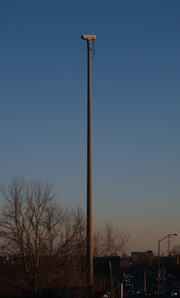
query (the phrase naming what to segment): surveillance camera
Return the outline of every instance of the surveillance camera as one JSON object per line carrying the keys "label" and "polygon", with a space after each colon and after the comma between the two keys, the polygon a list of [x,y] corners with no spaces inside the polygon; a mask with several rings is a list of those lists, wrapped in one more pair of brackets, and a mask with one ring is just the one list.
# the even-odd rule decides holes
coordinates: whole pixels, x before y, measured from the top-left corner
{"label": "surveillance camera", "polygon": [[96,39],[96,35],[82,35],[81,38],[85,40],[95,40]]}

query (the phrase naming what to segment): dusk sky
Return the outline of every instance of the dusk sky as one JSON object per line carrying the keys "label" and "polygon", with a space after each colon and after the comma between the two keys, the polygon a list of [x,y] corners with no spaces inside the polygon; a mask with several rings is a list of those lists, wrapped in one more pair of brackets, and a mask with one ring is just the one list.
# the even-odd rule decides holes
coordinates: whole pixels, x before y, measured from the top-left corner
{"label": "dusk sky", "polygon": [[[87,42],[81,39],[81,34],[95,34],[95,57],[91,60],[92,74],[92,107],[93,227],[100,228],[107,222],[111,222],[121,230],[129,231],[131,235],[127,252],[151,250],[157,254],[158,240],[173,232],[178,234],[172,240],[172,246],[180,245],[180,139],[179,135],[180,123],[180,0],[150,0],[96,0],[91,1],[81,0],[45,0],[17,1],[1,0],[0,5],[0,67],[1,71],[0,88],[1,99],[0,104],[1,143],[0,150],[0,183],[6,184],[17,174],[29,180],[36,178],[53,183],[57,193],[56,199],[64,206],[80,206],[86,213],[86,190],[87,128]],[[167,239],[161,242],[161,251],[167,254]],[[0,201],[2,206],[3,199],[1,194]]]}

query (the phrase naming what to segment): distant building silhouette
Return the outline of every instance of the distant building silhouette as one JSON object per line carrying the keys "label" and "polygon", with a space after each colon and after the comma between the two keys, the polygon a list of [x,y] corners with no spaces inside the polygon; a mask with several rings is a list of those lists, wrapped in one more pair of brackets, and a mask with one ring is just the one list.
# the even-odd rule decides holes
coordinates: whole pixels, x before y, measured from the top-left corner
{"label": "distant building silhouette", "polygon": [[152,260],[153,258],[153,252],[150,250],[143,252],[131,252],[132,259],[133,263],[137,263],[136,264],[143,262],[142,261]]}
{"label": "distant building silhouette", "polygon": [[136,259],[141,259],[143,257],[148,257],[146,256],[150,257],[148,256],[152,257],[153,256],[153,252],[150,250],[143,252],[131,252],[131,255],[134,261]]}

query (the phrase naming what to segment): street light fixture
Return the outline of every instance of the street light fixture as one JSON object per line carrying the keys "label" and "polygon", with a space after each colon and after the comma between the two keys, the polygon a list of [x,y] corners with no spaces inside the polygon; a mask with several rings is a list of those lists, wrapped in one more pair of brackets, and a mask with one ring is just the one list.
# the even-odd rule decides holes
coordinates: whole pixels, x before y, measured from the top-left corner
{"label": "street light fixture", "polygon": [[170,238],[172,236],[177,236],[177,234],[168,234],[168,235],[161,239],[158,239],[158,289],[157,294],[159,297],[159,290],[160,280],[159,276],[160,270],[160,242],[167,238]]}
{"label": "street light fixture", "polygon": [[87,256],[88,278],[88,283],[90,287],[93,287],[93,242],[92,221],[92,138],[91,117],[91,41],[96,39],[96,35],[82,35],[81,38],[87,41],[88,63],[88,74],[87,95],[88,99],[87,126]]}

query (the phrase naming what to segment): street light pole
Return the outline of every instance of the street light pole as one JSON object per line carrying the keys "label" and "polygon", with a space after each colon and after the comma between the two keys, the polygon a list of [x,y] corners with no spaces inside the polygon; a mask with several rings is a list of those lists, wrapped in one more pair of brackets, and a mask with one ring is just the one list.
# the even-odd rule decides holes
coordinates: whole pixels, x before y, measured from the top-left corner
{"label": "street light pole", "polygon": [[168,235],[161,239],[158,239],[158,289],[157,294],[159,297],[159,292],[160,280],[159,276],[160,272],[160,242],[167,238],[168,237],[169,238],[171,236],[177,236],[177,234],[168,234]]}
{"label": "street light pole", "polygon": [[88,100],[87,111],[87,257],[88,277],[88,283],[90,287],[93,287],[93,241],[92,220],[92,139],[91,108],[91,41],[96,39],[96,35],[81,35],[82,39],[87,40],[88,62],[88,72],[87,77],[88,75],[87,98],[88,96],[87,102]]}
{"label": "street light pole", "polygon": [[159,239],[158,240],[158,286],[157,293],[159,297],[159,284],[160,282],[159,278],[160,268],[160,241],[163,241]]}

